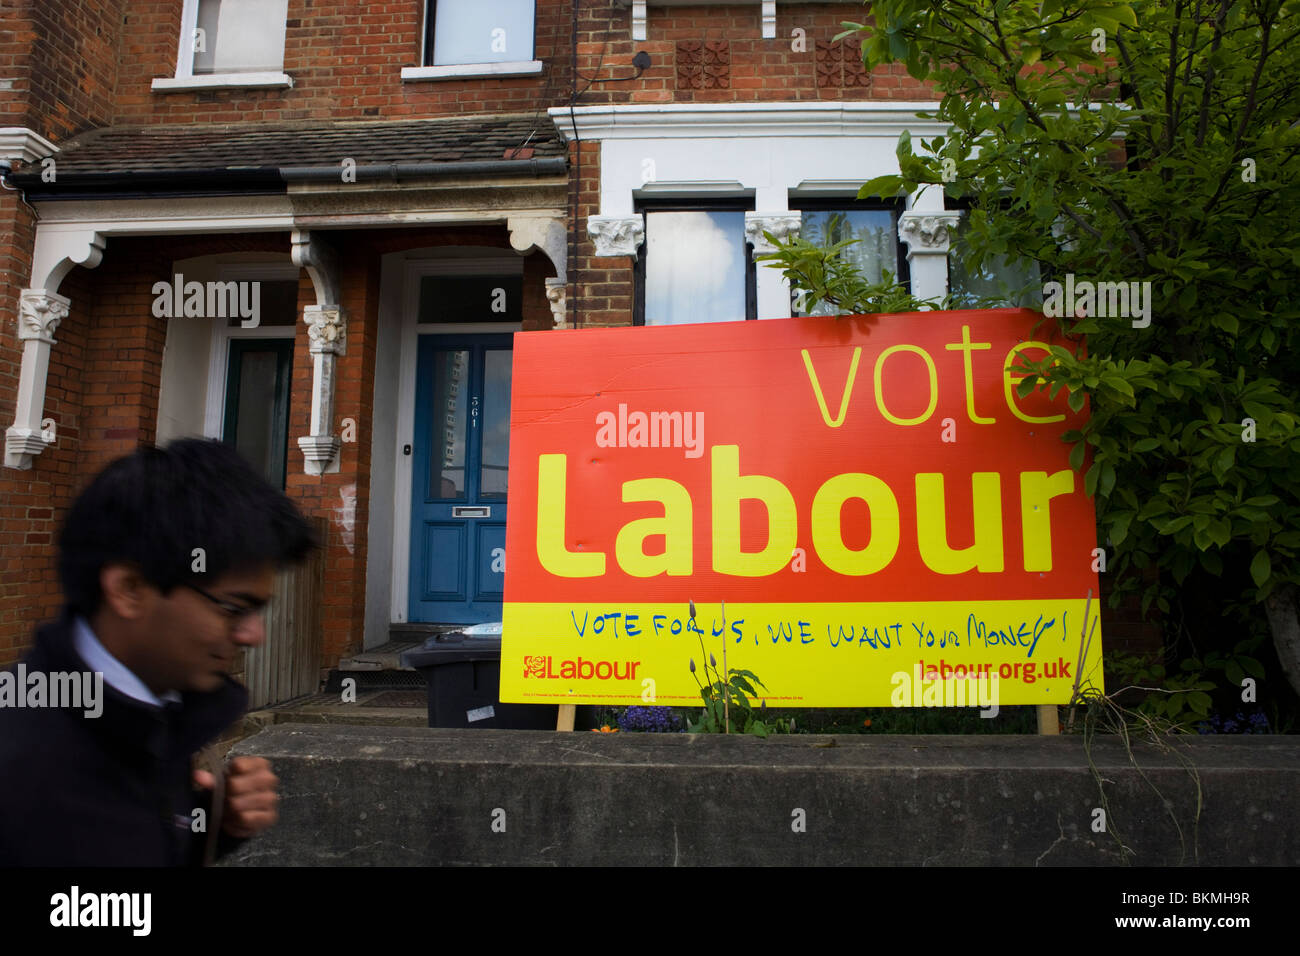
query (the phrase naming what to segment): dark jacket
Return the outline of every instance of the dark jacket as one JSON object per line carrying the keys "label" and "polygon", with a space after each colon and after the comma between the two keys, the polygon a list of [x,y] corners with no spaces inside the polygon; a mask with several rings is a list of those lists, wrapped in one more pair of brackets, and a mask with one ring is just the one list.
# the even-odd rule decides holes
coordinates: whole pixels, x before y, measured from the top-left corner
{"label": "dark jacket", "polygon": [[[193,789],[191,758],[243,714],[247,704],[246,689],[228,678],[225,687],[210,693],[184,693],[181,703],[160,708],[132,699],[103,684],[101,716],[88,719],[82,709],[0,707],[0,866],[159,866],[202,865],[205,833],[192,831],[193,811],[200,807],[210,823],[211,793]],[[40,628],[25,663],[27,672],[84,672],[88,669],[75,650],[73,618],[66,612],[60,621]],[[227,852],[240,842],[220,834],[218,853]]]}

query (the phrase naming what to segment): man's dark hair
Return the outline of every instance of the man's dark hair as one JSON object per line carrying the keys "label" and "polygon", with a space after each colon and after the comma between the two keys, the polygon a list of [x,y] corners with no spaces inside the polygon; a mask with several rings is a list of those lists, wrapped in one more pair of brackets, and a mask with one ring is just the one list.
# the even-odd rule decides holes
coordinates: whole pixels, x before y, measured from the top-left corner
{"label": "man's dark hair", "polygon": [[[101,604],[100,570],[109,563],[129,563],[164,594],[183,583],[201,584],[229,572],[271,565],[277,568],[303,560],[318,543],[311,527],[289,499],[254,470],[233,447],[216,440],[180,439],[162,447],[144,447],[109,464],[76,499],[69,512],[60,537],[59,567],[66,600],[73,611],[89,617]],[[197,548],[203,549],[203,572],[192,571]]]}

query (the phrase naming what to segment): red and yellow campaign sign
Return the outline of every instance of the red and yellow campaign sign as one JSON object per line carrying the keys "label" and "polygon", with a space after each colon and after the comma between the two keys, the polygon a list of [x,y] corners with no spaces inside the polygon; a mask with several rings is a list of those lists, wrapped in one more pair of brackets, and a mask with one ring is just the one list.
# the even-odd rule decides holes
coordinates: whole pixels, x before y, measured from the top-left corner
{"label": "red and yellow campaign sign", "polygon": [[[514,354],[501,700],[519,702],[699,704],[699,689],[688,665],[709,656],[759,675],[771,706],[870,706],[942,704],[944,681],[972,705],[978,677],[1002,704],[1065,703],[1075,682],[1087,594],[1096,617],[1095,514],[1060,435],[1085,421],[1059,396],[1015,394],[1017,353],[1041,359],[1052,342],[1034,311],[1002,309],[516,334]],[[1093,633],[1083,678],[1101,688],[1101,637]]]}

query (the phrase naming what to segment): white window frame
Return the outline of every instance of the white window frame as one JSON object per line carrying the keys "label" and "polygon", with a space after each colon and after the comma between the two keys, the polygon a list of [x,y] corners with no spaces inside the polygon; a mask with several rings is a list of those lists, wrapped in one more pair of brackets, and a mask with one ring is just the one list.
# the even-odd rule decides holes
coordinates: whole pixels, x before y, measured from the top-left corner
{"label": "white window frame", "polygon": [[[542,72],[543,62],[537,59],[476,64],[462,64],[435,66],[423,66],[427,57],[428,23],[430,8],[438,0],[422,0],[424,10],[421,24],[420,65],[401,69],[402,82],[450,80],[538,75]],[[537,0],[532,0],[534,21],[534,52],[536,49],[536,30]]]}
{"label": "white window frame", "polygon": [[[237,339],[280,339],[297,337],[297,319],[293,326],[262,326],[246,328],[213,321],[209,360],[208,388],[205,406],[204,435],[210,438],[221,439],[223,434],[230,341]],[[292,264],[254,264],[228,263],[218,267],[218,281],[299,281],[300,269]]]}
{"label": "white window frame", "polygon": [[292,78],[282,71],[255,72],[200,75],[193,74],[194,38],[197,25],[197,10],[200,0],[183,0],[180,35],[178,39],[176,74],[172,78],[159,77],[152,80],[152,89],[157,92],[189,91],[220,88],[293,88]]}

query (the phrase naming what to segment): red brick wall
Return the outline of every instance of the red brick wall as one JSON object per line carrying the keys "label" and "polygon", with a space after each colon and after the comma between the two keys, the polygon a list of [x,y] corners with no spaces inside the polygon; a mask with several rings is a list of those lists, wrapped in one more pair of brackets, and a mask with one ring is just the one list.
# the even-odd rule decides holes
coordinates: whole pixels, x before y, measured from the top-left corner
{"label": "red brick wall", "polygon": [[150,89],[153,78],[175,76],[181,5],[178,0],[127,0],[127,23],[118,91],[116,123],[175,123],[273,121],[427,116],[483,112],[519,112],[535,109],[543,92],[547,103],[560,103],[563,78],[569,67],[570,7],[559,0],[538,0],[535,27],[535,54],[546,64],[542,76],[403,83],[400,68],[420,65],[424,1],[410,0],[360,4],[353,0],[289,0],[285,42],[284,71],[293,77],[293,89],[156,93]]}
{"label": "red brick wall", "polygon": [[767,100],[804,100],[929,99],[924,86],[906,75],[903,66],[883,67],[868,76],[861,67],[860,50],[854,41],[833,43],[845,20],[862,21],[865,11],[862,4],[776,4],[776,38],[762,39],[759,5],[740,5],[648,7],[647,41],[631,41],[631,9],[607,0],[581,9],[577,48],[579,73],[585,78],[632,76],[631,58],[641,49],[650,55],[651,65],[635,83],[593,83],[580,103],[741,102]]}
{"label": "red brick wall", "polygon": [[16,0],[0,7],[0,78],[13,81],[11,87],[0,91],[0,125],[26,126],[54,141],[89,127],[109,124],[112,119],[124,0]]}
{"label": "red brick wall", "polygon": [[[58,3],[27,1],[8,14],[13,30],[0,44],[0,64],[27,78],[11,92],[0,91],[0,109],[28,116],[21,122],[57,139],[90,126],[129,123],[240,122],[425,116],[528,111],[567,103],[571,69],[572,5],[561,0],[537,0],[534,55],[544,63],[543,74],[529,77],[402,82],[401,67],[419,65],[425,0],[398,0],[360,5],[353,0],[289,0],[283,70],[294,79],[292,89],[154,92],[151,81],[176,75],[181,0],[62,0]],[[631,7],[605,0],[580,8],[576,37],[581,103],[925,98],[924,89],[896,65],[865,75],[854,43],[831,43],[844,20],[862,17],[860,3],[777,6],[777,38],[762,39],[758,6],[650,7],[647,41],[631,41]],[[599,80],[632,75],[631,58],[640,49],[651,55],[651,66],[636,82],[604,83]]]}

